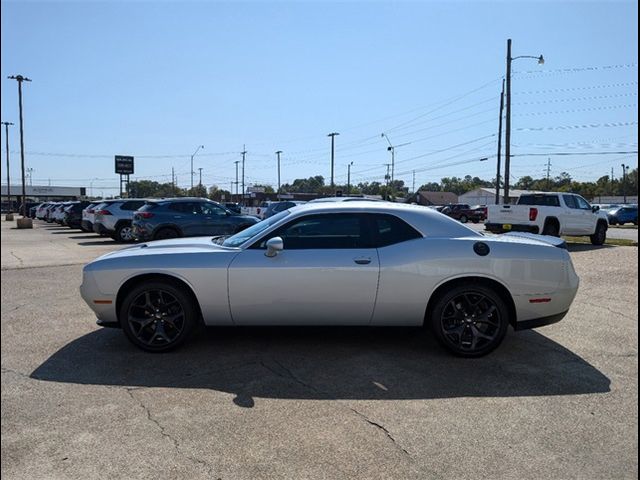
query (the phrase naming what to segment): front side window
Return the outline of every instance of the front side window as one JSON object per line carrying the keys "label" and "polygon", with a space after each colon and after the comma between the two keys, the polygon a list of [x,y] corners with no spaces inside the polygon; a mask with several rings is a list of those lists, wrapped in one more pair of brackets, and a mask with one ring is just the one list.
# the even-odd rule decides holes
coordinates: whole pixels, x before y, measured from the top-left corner
{"label": "front side window", "polygon": [[577,204],[577,208],[587,210],[591,210],[591,207],[589,203],[583,198],[579,196],[575,196],[574,198],[575,198]]}
{"label": "front side window", "polygon": [[563,198],[567,207],[571,208],[572,209],[577,209],[578,207],[576,200],[576,198],[572,195],[563,195]]}
{"label": "front side window", "polygon": [[203,214],[209,216],[226,216],[227,211],[221,207],[215,204],[211,203],[201,203],[200,206]]}
{"label": "front side window", "polygon": [[[310,215],[296,220],[275,231],[269,238],[278,236],[283,239],[285,250],[304,249],[346,249],[371,248],[367,233],[366,219],[363,215],[353,214],[328,214],[326,215]],[[264,248],[267,238],[258,244],[260,248]]]}

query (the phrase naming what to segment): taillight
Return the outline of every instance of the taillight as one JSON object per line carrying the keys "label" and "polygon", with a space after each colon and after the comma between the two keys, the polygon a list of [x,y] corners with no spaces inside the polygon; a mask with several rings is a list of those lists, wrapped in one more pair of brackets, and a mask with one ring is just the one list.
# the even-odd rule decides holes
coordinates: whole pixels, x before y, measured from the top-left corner
{"label": "taillight", "polygon": [[485,207],[483,209],[482,207],[483,214],[485,218],[488,216],[488,209],[489,208]]}
{"label": "taillight", "polygon": [[529,215],[529,221],[534,221],[537,219],[538,213],[538,209],[536,208],[530,208]]}
{"label": "taillight", "polygon": [[112,213],[110,211],[106,210],[98,210],[94,212],[96,213],[94,214],[99,215],[112,215]]}
{"label": "taillight", "polygon": [[148,219],[153,217],[155,215],[151,212],[137,212],[136,215],[137,216],[144,219]]}

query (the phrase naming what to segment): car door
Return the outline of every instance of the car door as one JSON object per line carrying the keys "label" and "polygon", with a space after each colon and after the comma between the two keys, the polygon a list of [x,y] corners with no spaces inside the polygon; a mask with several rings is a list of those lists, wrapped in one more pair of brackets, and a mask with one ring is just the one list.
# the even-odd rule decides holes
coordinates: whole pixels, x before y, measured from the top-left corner
{"label": "car door", "polygon": [[169,214],[167,220],[167,224],[176,225],[181,229],[183,236],[194,236],[205,235],[203,223],[200,209],[196,202],[173,202],[168,207]]}
{"label": "car door", "polygon": [[578,195],[574,195],[578,211],[579,211],[578,222],[579,233],[582,235],[590,235],[594,233],[596,228],[596,224],[598,219],[598,214],[594,212],[590,204],[582,197]]}
{"label": "car door", "polygon": [[[376,249],[372,247],[366,217],[360,214],[341,213],[308,215],[292,220],[276,231],[269,234],[236,256],[229,267],[229,300],[234,323],[244,325],[330,325],[368,325],[371,320],[378,286],[379,262]],[[284,242],[284,249],[273,257],[265,256],[265,241],[278,235]]]}
{"label": "car door", "polygon": [[574,195],[568,194],[564,194],[563,199],[566,206],[563,214],[560,219],[561,227],[561,234],[570,234],[579,235],[582,229],[581,224],[582,226],[583,221],[581,218],[581,212],[578,207],[578,204]]}
{"label": "car door", "polygon": [[222,235],[234,233],[232,230],[233,228],[232,222],[229,221],[229,216],[227,210],[213,203],[207,202],[202,202],[200,205],[204,231],[203,235]]}

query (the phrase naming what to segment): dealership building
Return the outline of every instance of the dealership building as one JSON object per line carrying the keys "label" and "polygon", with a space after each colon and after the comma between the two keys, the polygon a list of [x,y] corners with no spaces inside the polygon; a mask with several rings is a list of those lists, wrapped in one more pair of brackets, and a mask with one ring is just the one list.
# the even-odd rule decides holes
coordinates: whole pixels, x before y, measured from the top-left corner
{"label": "dealership building", "polygon": [[[42,186],[26,185],[26,202],[33,202],[56,201],[64,201],[79,200],[86,197],[86,187]],[[21,202],[22,190],[22,185],[11,185],[10,189],[12,210],[16,211]],[[2,211],[6,211],[9,204],[7,184],[0,185],[0,195],[2,199]]]}

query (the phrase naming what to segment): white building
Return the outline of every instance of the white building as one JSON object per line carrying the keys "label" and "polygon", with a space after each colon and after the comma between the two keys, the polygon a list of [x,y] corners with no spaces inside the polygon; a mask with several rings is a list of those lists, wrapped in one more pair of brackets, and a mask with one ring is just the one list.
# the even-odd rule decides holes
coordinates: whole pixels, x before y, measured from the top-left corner
{"label": "white building", "polygon": [[[488,205],[495,204],[495,200],[496,190],[491,188],[482,188],[478,188],[460,195],[457,202],[472,205]],[[522,194],[531,193],[536,193],[535,191],[531,191],[514,189],[509,189],[509,203],[514,205]],[[500,204],[504,204],[504,190],[500,189]]]}

